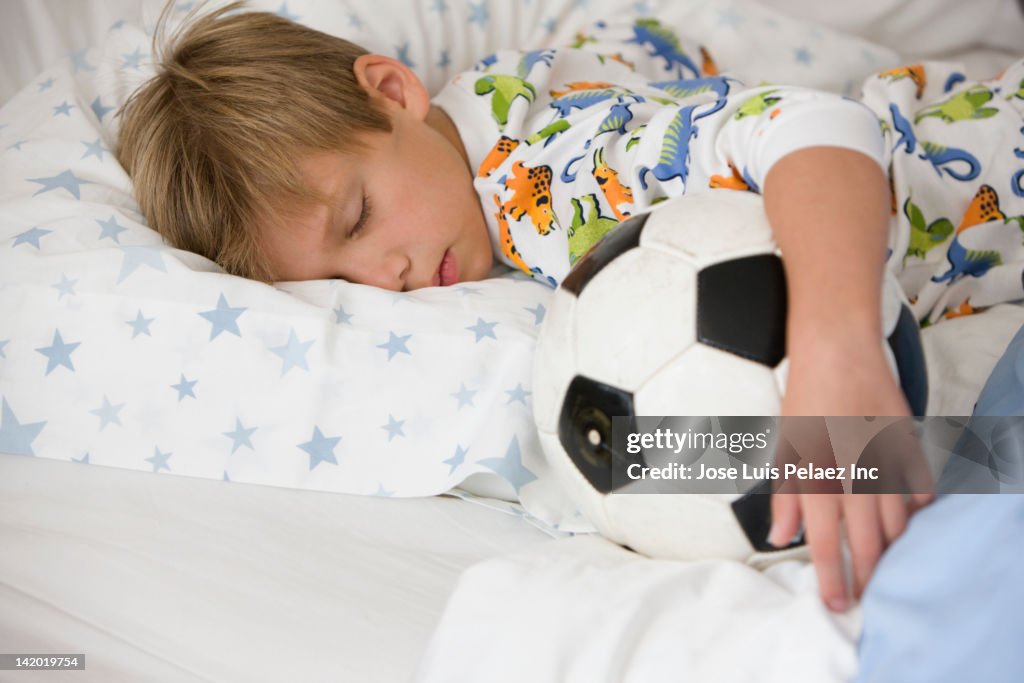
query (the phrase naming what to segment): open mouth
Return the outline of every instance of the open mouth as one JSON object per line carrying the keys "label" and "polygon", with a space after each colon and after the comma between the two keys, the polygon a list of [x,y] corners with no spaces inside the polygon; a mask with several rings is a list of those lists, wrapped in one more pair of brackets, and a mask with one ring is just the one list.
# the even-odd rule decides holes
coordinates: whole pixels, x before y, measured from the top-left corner
{"label": "open mouth", "polygon": [[458,274],[458,265],[454,254],[453,254],[450,249],[445,252],[436,275],[435,280],[439,286],[448,286],[457,282]]}

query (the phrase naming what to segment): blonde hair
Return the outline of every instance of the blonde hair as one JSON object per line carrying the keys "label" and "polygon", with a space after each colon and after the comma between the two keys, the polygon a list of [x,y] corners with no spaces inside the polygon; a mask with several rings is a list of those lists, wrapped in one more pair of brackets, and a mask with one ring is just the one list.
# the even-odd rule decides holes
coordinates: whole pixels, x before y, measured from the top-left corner
{"label": "blonde hair", "polygon": [[133,179],[136,199],[150,226],[174,247],[191,251],[212,259],[233,275],[270,282],[274,275],[260,247],[258,224],[281,216],[272,208],[321,200],[302,180],[297,161],[300,154],[321,151],[351,151],[359,148],[359,132],[391,130],[388,118],[374,107],[352,71],[356,58],[367,52],[361,47],[266,12],[238,12],[245,3],[237,2],[201,15],[195,9],[168,42],[163,37],[172,1],[163,9],[152,44],[158,73],[132,94],[119,113],[123,118],[119,134],[117,158]]}

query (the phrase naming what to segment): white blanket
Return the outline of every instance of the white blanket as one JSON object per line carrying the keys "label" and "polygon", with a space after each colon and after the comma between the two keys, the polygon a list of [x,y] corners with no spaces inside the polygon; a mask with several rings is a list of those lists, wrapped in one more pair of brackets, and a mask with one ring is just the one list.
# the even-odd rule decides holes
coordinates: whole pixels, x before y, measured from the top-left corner
{"label": "white blanket", "polygon": [[614,683],[657,683],[661,681],[822,682],[848,680],[856,670],[855,641],[860,630],[859,608],[842,615],[830,614],[820,601],[811,565],[795,561],[780,563],[761,573],[737,562],[672,562],[646,559],[592,535],[551,541],[518,554],[477,564],[463,574],[419,669],[417,683],[449,682]]}

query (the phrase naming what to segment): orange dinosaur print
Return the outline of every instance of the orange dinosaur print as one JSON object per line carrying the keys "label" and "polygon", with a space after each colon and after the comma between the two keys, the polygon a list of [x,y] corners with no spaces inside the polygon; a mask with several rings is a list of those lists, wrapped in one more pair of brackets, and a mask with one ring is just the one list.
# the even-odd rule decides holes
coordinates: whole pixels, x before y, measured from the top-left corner
{"label": "orange dinosaur print", "polygon": [[516,148],[520,142],[507,136],[502,135],[480,165],[477,172],[477,177],[486,177],[503,163]]}
{"label": "orange dinosaur print", "polygon": [[949,319],[971,315],[977,312],[968,299],[964,301],[961,305],[953,309],[948,309],[943,315],[944,318]]}
{"label": "orange dinosaur print", "polygon": [[979,188],[967,209],[955,233],[958,234],[970,227],[995,220],[1005,220],[1006,217],[999,208],[999,199],[997,193],[991,186],[984,184]]}
{"label": "orange dinosaur print", "polygon": [[728,177],[716,174],[711,176],[709,184],[709,188],[727,189],[745,191],[750,189],[749,186],[743,179],[733,164],[729,163],[729,168],[732,175]]}
{"label": "orange dinosaur print", "polygon": [[699,49],[702,61],[701,67],[701,71],[704,76],[718,76],[720,73],[715,62],[708,51],[702,45]]}
{"label": "orange dinosaur print", "polygon": [[614,61],[616,61],[628,67],[631,71],[635,71],[635,64],[632,62],[627,60],[623,57],[622,53],[616,53],[607,57]]}
{"label": "orange dinosaur print", "polygon": [[521,270],[531,275],[531,270],[523,260],[520,255],[514,243],[502,204],[498,195],[494,193],[493,198],[498,210],[495,216],[497,220],[499,231],[499,240],[502,253],[510,260]]}
{"label": "orange dinosaur print", "polygon": [[575,81],[566,84],[566,90],[550,90],[550,97],[557,99],[574,92],[589,90],[599,90],[617,87],[614,84],[606,82]]}
{"label": "orange dinosaur print", "polygon": [[511,172],[505,183],[505,187],[514,193],[511,199],[505,202],[501,210],[517,221],[527,214],[539,235],[547,235],[555,226],[555,218],[552,206],[551,186],[552,172],[550,166],[544,165],[531,168],[525,166],[520,160],[513,164]]}
{"label": "orange dinosaur print", "polygon": [[621,183],[618,173],[605,162],[603,147],[596,149],[593,158],[594,164],[593,175],[612,210],[617,220],[621,221],[632,214],[628,210],[619,210],[619,205],[624,204],[632,205],[634,200],[631,188]]}
{"label": "orange dinosaur print", "polygon": [[884,78],[888,78],[893,81],[909,77],[916,86],[916,98],[920,100],[927,82],[924,66],[921,64],[913,64],[880,72],[877,77]]}

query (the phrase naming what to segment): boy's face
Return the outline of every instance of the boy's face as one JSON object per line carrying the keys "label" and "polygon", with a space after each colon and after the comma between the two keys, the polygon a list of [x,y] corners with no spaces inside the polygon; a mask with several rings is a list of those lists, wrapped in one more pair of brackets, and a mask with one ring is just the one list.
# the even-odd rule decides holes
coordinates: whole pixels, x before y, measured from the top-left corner
{"label": "boy's face", "polygon": [[403,291],[484,279],[494,261],[484,216],[458,135],[447,116],[434,107],[419,115],[400,105],[387,104],[393,131],[363,134],[364,148],[351,154],[324,152],[301,157],[299,165],[308,183],[328,198],[327,204],[284,212],[287,217],[274,226],[261,226],[263,245],[277,280],[340,279],[396,291]]}

